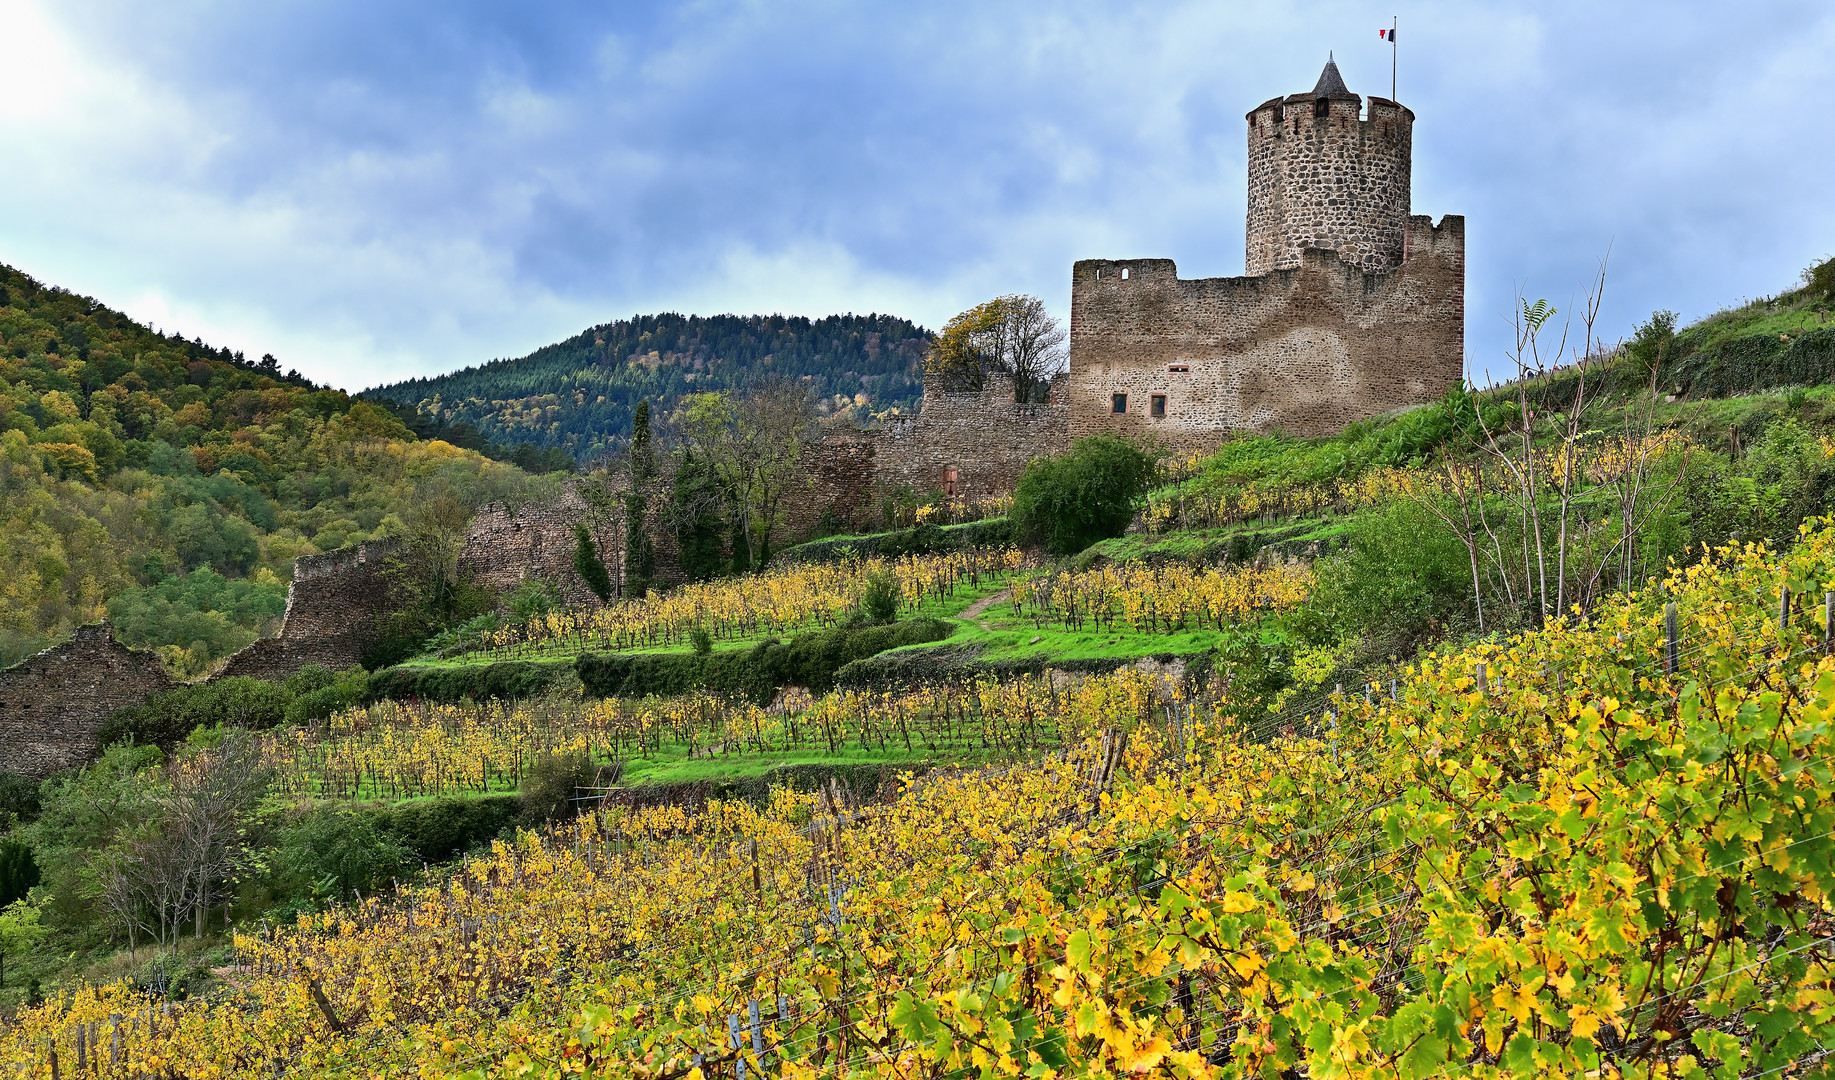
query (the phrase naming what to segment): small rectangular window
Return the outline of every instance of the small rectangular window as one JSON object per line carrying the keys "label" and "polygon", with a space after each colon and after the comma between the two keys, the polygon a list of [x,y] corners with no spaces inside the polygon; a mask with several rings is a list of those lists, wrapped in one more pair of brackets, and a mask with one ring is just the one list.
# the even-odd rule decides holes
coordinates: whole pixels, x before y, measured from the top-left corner
{"label": "small rectangular window", "polygon": [[1150,415],[1155,418],[1164,418],[1166,414],[1166,396],[1162,394],[1153,394],[1150,400]]}
{"label": "small rectangular window", "polygon": [[1122,280],[1128,280],[1130,276],[1130,268],[1122,268],[1120,276]]}
{"label": "small rectangular window", "polygon": [[1112,394],[1112,412],[1116,414],[1121,414],[1127,412],[1127,394],[1123,393]]}
{"label": "small rectangular window", "polygon": [[1185,363],[1170,363],[1167,370],[1172,373],[1189,373],[1190,369],[1189,364]]}

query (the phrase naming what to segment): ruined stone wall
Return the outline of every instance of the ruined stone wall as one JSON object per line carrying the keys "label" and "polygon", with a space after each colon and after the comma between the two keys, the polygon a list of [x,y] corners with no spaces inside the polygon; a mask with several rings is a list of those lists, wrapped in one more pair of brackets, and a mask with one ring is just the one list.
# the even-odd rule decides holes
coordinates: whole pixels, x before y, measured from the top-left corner
{"label": "ruined stone wall", "polygon": [[365,650],[378,639],[378,618],[390,608],[390,591],[383,573],[387,559],[399,550],[399,541],[380,539],[326,553],[296,558],[281,631],[275,638],[258,641],[233,656],[214,678],[241,676],[278,680],[314,663],[337,671],[360,663]]}
{"label": "ruined stone wall", "polygon": [[[505,595],[530,578],[539,577],[555,588],[564,603],[571,605],[595,604],[599,602],[573,568],[576,525],[587,518],[589,508],[578,492],[578,481],[569,481],[553,500],[512,508],[503,504],[489,504],[479,509],[470,524],[460,558],[461,565],[473,575],[473,580]],[[594,542],[616,585],[622,584],[624,539],[621,526],[614,521],[595,531]]]}
{"label": "ruined stone wall", "polygon": [[787,542],[799,542],[820,533],[824,519],[840,530],[849,532],[873,529],[879,525],[876,480],[881,432],[855,430],[830,433],[804,448],[804,480],[786,494],[781,534]]}
{"label": "ruined stone wall", "polygon": [[1411,206],[1412,111],[1386,99],[1370,97],[1367,117],[1362,115],[1360,98],[1351,94],[1320,100],[1326,107],[1325,115],[1316,115],[1315,101],[1309,94],[1273,99],[1248,114],[1248,205],[1245,238],[1245,272],[1249,277],[1301,266],[1301,252],[1310,248],[1335,250],[1344,263],[1372,272],[1392,271],[1403,262],[1405,225]]}
{"label": "ruined stone wall", "polygon": [[956,496],[966,501],[1010,494],[1025,466],[1034,458],[1058,454],[1069,447],[1072,409],[1062,400],[1063,379],[1054,380],[1049,399],[1045,404],[1015,404],[1011,379],[991,376],[981,392],[949,393],[927,387],[920,412],[912,418],[893,418],[880,437],[874,461],[874,481],[882,488],[905,486],[920,494],[942,490],[948,470],[956,470]]}
{"label": "ruined stone wall", "polygon": [[138,704],[174,686],[152,653],[128,649],[116,642],[106,623],[81,627],[67,640],[0,672],[0,771],[14,772],[41,779],[63,769],[82,766],[98,755],[101,724],[116,710]]}
{"label": "ruined stone wall", "polygon": [[[1236,432],[1284,431],[1305,436],[1332,434],[1349,422],[1407,405],[1436,400],[1463,374],[1464,280],[1464,219],[1450,214],[1437,226],[1420,216],[1404,219],[1403,265],[1388,274],[1367,273],[1326,250],[1308,249],[1296,269],[1238,278],[1180,279],[1172,260],[1083,260],[1073,266],[1068,402],[1070,437],[1111,430],[1158,438],[1176,448],[1205,449]],[[1164,416],[1154,416],[1154,395],[1164,395]],[[1114,395],[1126,395],[1125,412],[1113,412]]]}

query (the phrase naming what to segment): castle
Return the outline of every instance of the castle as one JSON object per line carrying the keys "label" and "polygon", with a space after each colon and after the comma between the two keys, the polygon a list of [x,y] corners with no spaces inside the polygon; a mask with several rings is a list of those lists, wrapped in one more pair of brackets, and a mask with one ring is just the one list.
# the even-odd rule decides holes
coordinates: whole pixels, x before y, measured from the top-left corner
{"label": "castle", "polygon": [[[1174,447],[1203,450],[1240,431],[1328,435],[1353,420],[1441,397],[1463,374],[1464,218],[1410,216],[1411,112],[1393,101],[1371,97],[1366,112],[1329,61],[1313,92],[1266,101],[1248,114],[1248,204],[1244,277],[1184,280],[1167,259],[1085,260],[1073,264],[1069,373],[1053,380],[1045,403],[1016,403],[1012,380],[994,375],[978,392],[956,393],[927,385],[921,411],[875,430],[830,435],[806,454],[809,486],[786,506],[785,537],[813,534],[820,520],[858,527],[875,525],[877,495],[893,488],[966,499],[1009,493],[1029,460],[1066,450],[1073,438],[1107,430],[1151,436]],[[92,758],[107,715],[172,685],[151,655],[120,647],[106,626],[97,626],[0,673],[0,767],[40,777]],[[220,674],[280,678],[311,662],[338,668],[358,661],[388,600],[380,568],[395,548],[388,540],[297,560],[282,632],[235,655]],[[557,583],[570,603],[589,600],[570,563],[574,525],[585,517],[585,505],[570,489],[549,505],[481,509],[468,531],[461,560],[483,583],[505,591],[532,574]],[[621,526],[598,538],[602,552],[623,549]]]}
{"label": "castle", "polygon": [[1312,92],[1270,99],[1248,113],[1248,199],[1244,277],[1181,280],[1172,259],[1082,260],[1073,264],[1069,375],[1064,390],[1072,438],[1107,430],[1155,437],[1176,448],[1213,447],[1233,433],[1280,430],[1303,436],[1332,434],[1351,421],[1440,397],[1463,376],[1464,218],[1447,214],[1439,224],[1410,212],[1412,111],[1391,100],[1371,96],[1367,111],[1329,60]]}

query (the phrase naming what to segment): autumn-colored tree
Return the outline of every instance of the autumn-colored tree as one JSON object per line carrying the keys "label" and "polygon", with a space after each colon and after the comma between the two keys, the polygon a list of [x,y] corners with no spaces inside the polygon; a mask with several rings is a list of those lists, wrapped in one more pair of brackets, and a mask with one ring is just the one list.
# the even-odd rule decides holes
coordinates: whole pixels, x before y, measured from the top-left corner
{"label": "autumn-colored tree", "polygon": [[1004,374],[1013,380],[1016,403],[1035,400],[1061,366],[1064,330],[1038,297],[1020,294],[1005,294],[971,308],[951,319],[937,336],[925,361],[926,377],[948,392],[981,391],[989,374]]}

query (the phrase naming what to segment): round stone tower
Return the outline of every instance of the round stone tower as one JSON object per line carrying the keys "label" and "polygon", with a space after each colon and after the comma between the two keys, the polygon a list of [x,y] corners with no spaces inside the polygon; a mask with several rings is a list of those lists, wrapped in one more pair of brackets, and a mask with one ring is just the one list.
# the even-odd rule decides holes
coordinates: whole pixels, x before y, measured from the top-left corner
{"label": "round stone tower", "polygon": [[1348,90],[1334,62],[1329,60],[1312,92],[1271,99],[1248,113],[1248,203],[1245,263],[1249,277],[1299,266],[1304,248],[1334,249],[1342,261],[1370,272],[1387,272],[1401,265],[1410,205],[1412,112],[1393,101],[1372,96],[1365,117],[1360,97]]}

